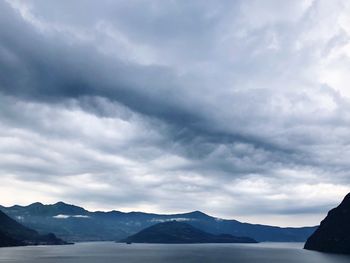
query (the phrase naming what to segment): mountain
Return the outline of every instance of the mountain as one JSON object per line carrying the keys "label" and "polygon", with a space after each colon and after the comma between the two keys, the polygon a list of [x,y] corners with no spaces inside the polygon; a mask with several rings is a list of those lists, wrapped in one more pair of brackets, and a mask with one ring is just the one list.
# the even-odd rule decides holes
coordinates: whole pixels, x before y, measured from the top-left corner
{"label": "mountain", "polygon": [[154,243],[171,244],[206,243],[258,243],[254,239],[246,237],[237,237],[227,234],[216,235],[208,233],[194,227],[187,223],[174,221],[168,221],[170,222],[159,223],[155,225],[149,227],[121,241],[121,242],[134,243]]}
{"label": "mountain", "polygon": [[24,245],[25,244],[20,241],[16,240],[12,238],[7,234],[4,233],[0,231],[0,247],[8,247]]}
{"label": "mountain", "polygon": [[65,242],[58,238],[53,234],[40,235],[36,231],[31,229],[24,226],[12,219],[4,213],[0,211],[0,247],[8,246],[29,245],[36,245],[40,244],[51,245],[57,245],[66,244]]}
{"label": "mountain", "polygon": [[324,252],[335,253],[350,254],[350,192],[344,199],[340,205],[330,211],[325,219],[321,223],[318,229],[310,236],[305,244],[304,248],[310,250],[314,250]]}
{"label": "mountain", "polygon": [[175,220],[181,222],[185,222],[203,231],[213,234],[230,234],[234,236],[246,236],[251,237],[258,241],[293,242],[305,242],[307,238],[313,233],[316,227],[291,228],[283,228],[271,226],[242,223],[238,221],[221,219],[213,217],[198,211],[188,213],[167,215],[136,212],[125,213],[117,211],[101,212],[90,212],[80,207],[60,202],[52,205],[46,205],[39,203],[35,203],[28,206],[22,206],[2,207],[0,209],[16,220],[29,227],[37,230],[41,233],[53,232],[65,240],[72,241],[81,241],[120,240],[136,233],[147,227],[163,222]]}

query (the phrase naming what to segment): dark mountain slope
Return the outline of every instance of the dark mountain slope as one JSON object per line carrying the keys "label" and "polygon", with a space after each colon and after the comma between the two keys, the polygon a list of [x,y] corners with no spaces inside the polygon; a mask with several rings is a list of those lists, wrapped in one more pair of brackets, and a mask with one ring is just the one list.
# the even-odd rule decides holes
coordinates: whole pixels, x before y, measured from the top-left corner
{"label": "dark mountain slope", "polygon": [[12,238],[8,235],[0,231],[0,247],[8,247],[24,245],[25,244],[21,242]]}
{"label": "dark mountain slope", "polygon": [[323,252],[336,253],[350,254],[350,192],[344,199],[340,205],[330,211],[325,219],[321,223],[319,227],[314,234],[310,236],[306,243],[304,248],[310,250],[314,250]]}
{"label": "dark mountain slope", "polygon": [[6,214],[0,211],[0,246],[7,246],[28,245],[43,244],[47,245],[52,244],[52,245],[57,244],[66,244],[65,242],[58,238],[53,234],[41,235],[37,233],[37,232],[22,225],[6,215]]}
{"label": "dark mountain slope", "polygon": [[257,225],[244,223],[234,220],[227,220],[215,218],[198,211],[180,214],[164,215],[136,212],[125,213],[117,211],[103,212],[90,212],[80,207],[74,206],[60,202],[53,205],[44,205],[40,203],[36,203],[28,206],[21,206],[3,207],[2,210],[12,217],[27,226],[37,230],[41,233],[53,232],[64,239],[71,241],[120,240],[136,233],[145,228],[158,223],[175,220],[180,222],[185,222],[203,231],[214,234],[219,234],[223,233],[238,236],[248,236],[253,238],[258,241],[295,242],[305,242],[307,238],[315,231],[316,227],[294,228],[284,228],[262,225]]}
{"label": "dark mountain slope", "polygon": [[121,242],[136,243],[156,243],[173,244],[196,243],[256,243],[256,240],[246,237],[236,237],[228,234],[216,235],[205,232],[194,227],[189,224],[181,222],[173,221],[168,222],[160,223],[149,227],[141,231],[134,235],[130,236]]}

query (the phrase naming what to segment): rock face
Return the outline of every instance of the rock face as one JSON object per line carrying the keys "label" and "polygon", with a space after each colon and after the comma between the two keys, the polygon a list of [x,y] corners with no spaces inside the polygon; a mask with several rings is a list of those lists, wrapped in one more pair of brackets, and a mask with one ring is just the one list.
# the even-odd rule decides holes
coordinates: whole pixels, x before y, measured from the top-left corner
{"label": "rock face", "polygon": [[216,235],[205,232],[198,229],[186,223],[174,221],[159,223],[140,231],[140,232],[125,239],[121,242],[134,243],[152,243],[175,244],[202,243],[258,243],[254,239],[246,237],[237,237],[227,234]]}
{"label": "rock face", "polygon": [[309,238],[305,244],[305,249],[331,253],[335,253],[350,254],[350,192],[344,199],[342,203],[338,207],[333,209],[329,212],[327,216],[321,223],[318,229]]}
{"label": "rock face", "polygon": [[43,233],[53,232],[64,239],[72,242],[87,241],[97,241],[106,240],[110,241],[123,239],[157,223],[176,220],[179,221],[184,221],[194,227],[206,232],[217,235],[223,233],[230,234],[234,236],[246,236],[251,237],[260,242],[266,241],[279,242],[305,242],[308,237],[315,231],[316,227],[288,228],[283,228],[272,226],[243,223],[236,220],[232,220],[220,219],[203,213],[199,211],[195,211],[188,213],[166,215],[137,212],[124,213],[119,211],[99,212],[91,212],[84,209],[84,208],[60,202],[52,205],[46,205],[39,203],[34,203],[28,206],[24,206],[0,207],[1,210],[13,218],[18,219],[20,223],[30,228],[35,229]]}
{"label": "rock face", "polygon": [[53,234],[41,235],[34,230],[28,228],[22,225],[16,221],[12,219],[4,213],[0,211],[0,247],[16,246],[25,245],[61,245],[67,243],[58,238]]}

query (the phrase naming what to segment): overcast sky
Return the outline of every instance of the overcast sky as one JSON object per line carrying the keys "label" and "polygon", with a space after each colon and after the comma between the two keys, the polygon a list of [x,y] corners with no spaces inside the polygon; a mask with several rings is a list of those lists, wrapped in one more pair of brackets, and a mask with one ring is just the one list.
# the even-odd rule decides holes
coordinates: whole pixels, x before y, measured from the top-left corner
{"label": "overcast sky", "polygon": [[189,0],[74,1],[68,0],[0,1],[0,201],[1,205],[26,204],[38,201],[45,203],[68,202],[93,210],[144,211],[162,213],[184,212],[198,210],[220,217],[285,226],[316,225],[350,190],[350,1],[271,0],[213,1]]}

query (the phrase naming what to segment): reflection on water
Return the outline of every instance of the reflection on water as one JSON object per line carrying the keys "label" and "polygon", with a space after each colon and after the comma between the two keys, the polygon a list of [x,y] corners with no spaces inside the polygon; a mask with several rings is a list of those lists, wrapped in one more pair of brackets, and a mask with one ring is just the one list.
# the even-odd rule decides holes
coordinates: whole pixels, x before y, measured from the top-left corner
{"label": "reflection on water", "polygon": [[301,263],[350,263],[350,256],[334,255],[302,250],[303,243],[271,243],[249,244],[209,244],[175,245],[133,244],[132,245],[120,244],[109,242],[97,242],[95,243],[80,243],[69,246],[46,246],[32,247],[0,248],[0,262],[4,262],[48,263],[65,262],[70,263],[95,263],[100,262],[107,263],[112,262],[135,263],[170,263],[174,262],[189,263],[193,263],[197,262],[206,263],[212,262],[249,263],[257,262],[262,263]]}

